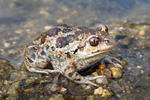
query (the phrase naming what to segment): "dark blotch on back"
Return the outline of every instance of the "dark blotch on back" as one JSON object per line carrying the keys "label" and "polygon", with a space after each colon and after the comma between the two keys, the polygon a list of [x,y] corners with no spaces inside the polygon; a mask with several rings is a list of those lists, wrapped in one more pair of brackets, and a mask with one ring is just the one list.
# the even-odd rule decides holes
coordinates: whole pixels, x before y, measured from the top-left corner
{"label": "dark blotch on back", "polygon": [[31,51],[36,51],[39,50],[35,47],[32,47],[28,50]]}
{"label": "dark blotch on back", "polygon": [[61,29],[59,28],[55,28],[48,30],[48,31],[43,34],[42,33],[39,37],[38,36],[36,40],[41,39],[41,43],[42,45],[45,41],[48,34],[48,36],[54,36],[59,34],[57,33],[61,31]]}
{"label": "dark blotch on back", "polygon": [[58,35],[58,31],[59,32],[62,30],[59,28],[52,28],[54,29],[50,29],[50,30],[46,32],[47,35],[52,36]]}
{"label": "dark blotch on back", "polygon": [[47,54],[43,51],[41,51],[41,55],[45,55]]}
{"label": "dark blotch on back", "polygon": [[51,48],[52,51],[55,51],[55,47],[53,45]]}
{"label": "dark blotch on back", "polygon": [[67,28],[71,28],[73,26],[69,26],[66,24],[60,24],[56,26],[62,26]]}
{"label": "dark blotch on back", "polygon": [[57,48],[61,48],[64,47],[70,43],[72,43],[74,38],[74,35],[69,35],[65,37],[61,37],[57,38],[56,42],[56,46]]}
{"label": "dark blotch on back", "polygon": [[65,28],[64,28],[62,32],[65,33],[71,32],[72,30],[73,29]]}

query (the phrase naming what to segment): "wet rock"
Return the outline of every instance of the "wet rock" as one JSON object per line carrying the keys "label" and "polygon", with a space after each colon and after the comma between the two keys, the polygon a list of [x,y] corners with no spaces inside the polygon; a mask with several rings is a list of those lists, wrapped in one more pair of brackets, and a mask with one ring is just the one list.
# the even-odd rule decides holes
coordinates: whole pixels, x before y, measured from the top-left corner
{"label": "wet rock", "polygon": [[67,89],[63,87],[60,89],[60,91],[63,95],[64,94],[67,92]]}
{"label": "wet rock", "polygon": [[145,34],[145,30],[140,30],[139,33],[139,35],[144,36]]}
{"label": "wet rock", "polygon": [[111,78],[112,77],[112,73],[110,69],[106,68],[101,70],[101,74],[106,76],[107,78]]}
{"label": "wet rock", "polygon": [[107,89],[103,89],[102,96],[103,97],[109,97],[113,95],[113,92],[111,90]]}
{"label": "wet rock", "polygon": [[16,91],[20,88],[19,87],[20,82],[18,81],[19,82],[14,82],[9,88],[7,93],[11,96],[13,96],[17,97],[18,95],[18,91]]}
{"label": "wet rock", "polygon": [[94,95],[101,95],[103,92],[103,88],[101,87],[98,88],[94,90]]}
{"label": "wet rock", "polygon": [[94,95],[101,95],[101,97],[109,97],[113,95],[113,93],[110,89],[101,87],[98,88],[94,90]]}
{"label": "wet rock", "polygon": [[116,67],[112,67],[111,70],[113,79],[114,78],[120,78],[121,77],[123,72],[120,68]]}

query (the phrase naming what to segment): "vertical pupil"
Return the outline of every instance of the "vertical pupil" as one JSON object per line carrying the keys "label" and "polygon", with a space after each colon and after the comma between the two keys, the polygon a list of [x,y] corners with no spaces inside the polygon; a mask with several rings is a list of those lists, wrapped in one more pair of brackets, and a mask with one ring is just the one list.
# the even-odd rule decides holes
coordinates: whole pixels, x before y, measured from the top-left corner
{"label": "vertical pupil", "polygon": [[90,39],[90,45],[93,46],[97,46],[99,42],[98,38],[94,37]]}
{"label": "vertical pupil", "polygon": [[94,39],[94,44],[98,43],[97,42],[97,39]]}

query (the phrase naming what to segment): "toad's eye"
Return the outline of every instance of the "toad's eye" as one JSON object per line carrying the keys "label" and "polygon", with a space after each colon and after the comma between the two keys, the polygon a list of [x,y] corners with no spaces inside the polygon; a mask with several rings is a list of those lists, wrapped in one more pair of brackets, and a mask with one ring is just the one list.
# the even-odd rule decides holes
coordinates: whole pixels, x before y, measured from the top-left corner
{"label": "toad's eye", "polygon": [[89,39],[89,42],[91,46],[97,46],[99,43],[99,38],[97,37],[93,37]]}

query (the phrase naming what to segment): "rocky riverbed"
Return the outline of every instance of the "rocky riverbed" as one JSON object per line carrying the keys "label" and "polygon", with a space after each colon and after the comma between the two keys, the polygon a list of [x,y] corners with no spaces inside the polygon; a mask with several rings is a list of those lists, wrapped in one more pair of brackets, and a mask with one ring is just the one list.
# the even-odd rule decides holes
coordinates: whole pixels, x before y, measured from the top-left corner
{"label": "rocky riverbed", "polygon": [[[62,100],[86,100],[97,100],[101,99],[108,100],[130,100],[132,97],[132,100],[149,100],[150,98],[150,58],[150,40],[149,7],[149,0],[144,0],[144,2],[138,1],[132,0],[134,1],[127,0],[126,3],[116,2],[110,1],[108,2],[104,0],[100,2],[95,3],[90,0],[86,1],[81,1],[77,0],[73,3],[72,1],[68,2],[64,0],[60,1],[61,0],[45,0],[41,1],[31,0],[12,0],[11,2],[8,0],[0,0],[0,43],[0,99],[3,100],[55,100],[59,99]],[[72,25],[76,25],[93,26],[99,23],[108,25],[110,34],[116,39],[117,43],[116,48],[109,54],[119,58],[124,64],[124,70],[115,69],[111,69],[116,76],[116,78],[111,78],[109,70],[101,70],[105,65],[96,66],[98,70],[89,74],[94,75],[106,73],[109,78],[109,84],[106,86],[101,86],[97,88],[86,85],[79,85],[72,82],[68,80],[61,75],[57,74],[46,76],[28,72],[24,69],[23,60],[24,49],[25,45],[31,41],[35,38],[42,32],[49,28],[52,25],[60,24],[65,23]]]}

